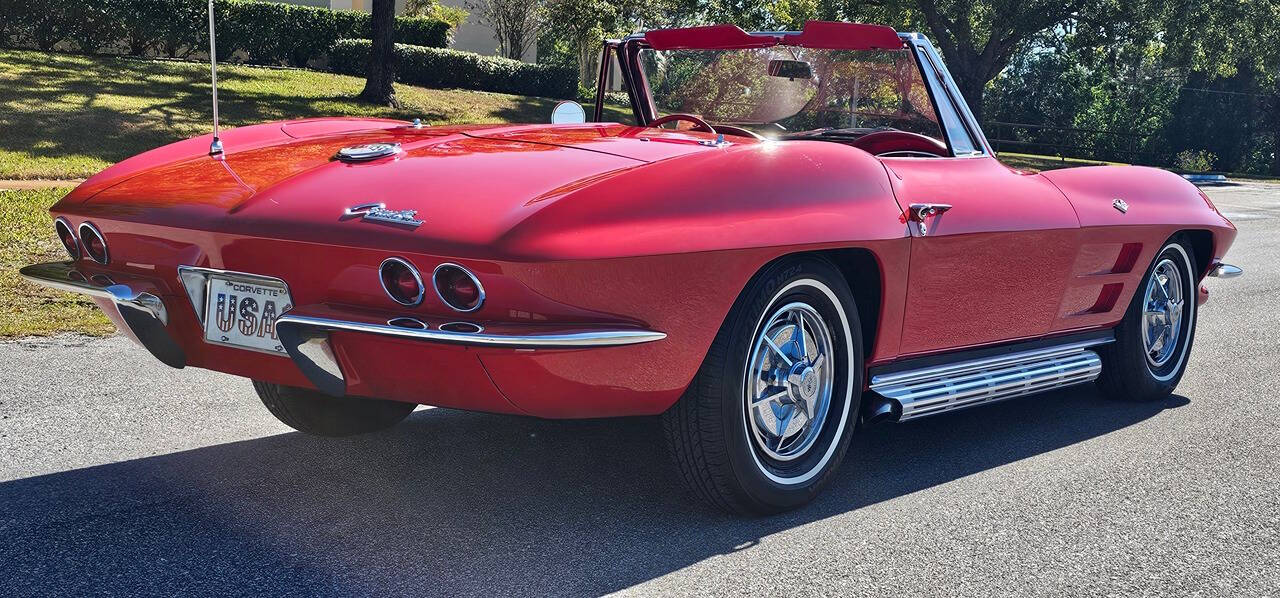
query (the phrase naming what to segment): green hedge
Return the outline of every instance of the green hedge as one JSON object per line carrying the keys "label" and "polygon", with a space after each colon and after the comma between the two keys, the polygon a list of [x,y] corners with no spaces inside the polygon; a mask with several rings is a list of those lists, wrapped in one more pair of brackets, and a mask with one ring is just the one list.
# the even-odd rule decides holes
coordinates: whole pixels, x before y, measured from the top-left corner
{"label": "green hedge", "polygon": [[[396,44],[397,79],[404,82],[434,88],[459,88],[558,98],[573,98],[577,92],[577,68],[572,67],[532,64],[500,57],[486,56],[462,51]],[[364,76],[371,46],[370,40],[345,39],[337,42],[329,52],[331,69],[339,73]]]}
{"label": "green hedge", "polygon": [[[73,44],[80,52],[183,57],[207,52],[207,0],[0,0],[0,46],[35,47],[46,51],[61,43]],[[218,51],[220,60],[243,60],[251,63],[302,66],[325,55],[336,40],[347,38],[371,38],[371,15],[358,11],[334,11],[329,9],[247,0],[216,0],[215,8],[218,30]],[[422,46],[447,47],[451,27],[442,21],[421,17],[396,17],[396,41]]]}

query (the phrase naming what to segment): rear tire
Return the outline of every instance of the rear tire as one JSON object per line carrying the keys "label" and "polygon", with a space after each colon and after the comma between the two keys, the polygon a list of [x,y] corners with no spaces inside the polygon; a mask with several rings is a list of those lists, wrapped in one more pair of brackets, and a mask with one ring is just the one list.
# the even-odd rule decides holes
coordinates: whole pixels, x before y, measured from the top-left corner
{"label": "rear tire", "polygon": [[253,386],[262,402],[273,415],[283,423],[298,431],[316,436],[337,437],[362,434],[386,429],[402,421],[416,408],[416,404],[396,401],[347,397],[334,397],[318,391],[263,382],[254,381]]}
{"label": "rear tire", "polygon": [[1196,280],[1193,273],[1198,272],[1190,245],[1183,235],[1177,235],[1167,242],[1152,262],[1135,292],[1124,318],[1115,330],[1115,342],[1102,346],[1098,352],[1103,363],[1098,383],[1104,394],[1111,399],[1142,402],[1158,400],[1168,396],[1176,387],[1185,372],[1194,338],[1197,306]]}
{"label": "rear tire", "polygon": [[795,508],[812,500],[833,477],[848,447],[860,407],[863,360],[862,335],[854,300],[842,275],[828,262],[812,258],[786,258],[768,266],[751,281],[732,307],[686,394],[662,416],[669,450],[687,488],[707,502],[735,514],[769,514]]}

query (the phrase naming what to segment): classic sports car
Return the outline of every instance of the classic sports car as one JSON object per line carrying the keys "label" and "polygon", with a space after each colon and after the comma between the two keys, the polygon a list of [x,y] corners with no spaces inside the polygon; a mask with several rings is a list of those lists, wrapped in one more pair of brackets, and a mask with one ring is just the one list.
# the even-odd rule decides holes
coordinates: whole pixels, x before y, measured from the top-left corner
{"label": "classic sports car", "polygon": [[[403,420],[418,404],[550,418],[662,415],[671,455],[692,491],[715,505],[736,512],[772,512],[803,505],[830,480],[860,425],[907,420],[1095,380],[1108,397],[1145,402],[1169,395],[1185,371],[1206,276],[1235,276],[1241,270],[1221,262],[1237,231],[1198,189],[1173,173],[1141,167],[1090,167],[1029,174],[1000,164],[932,45],[922,36],[871,25],[811,21],[801,32],[748,33],[728,25],[648,32],[606,42],[592,121],[580,105],[562,104],[548,125],[431,127],[391,120],[335,118],[247,126],[228,131],[211,150],[211,136],[179,142],[126,160],[91,178],[52,208],[55,229],[72,260],[23,268],[30,280],[92,296],[120,328],[168,366],[208,368],[249,378],[267,408],[284,423],[306,433],[337,436],[379,430]],[[626,91],[634,123],[602,122],[616,89]]]}

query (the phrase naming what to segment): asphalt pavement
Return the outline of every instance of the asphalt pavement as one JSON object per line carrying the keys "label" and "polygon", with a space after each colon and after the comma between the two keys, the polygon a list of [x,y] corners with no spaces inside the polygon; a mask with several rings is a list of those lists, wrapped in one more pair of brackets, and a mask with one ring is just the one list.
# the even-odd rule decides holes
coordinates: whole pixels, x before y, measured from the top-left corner
{"label": "asphalt pavement", "polygon": [[559,422],[425,408],[391,431],[339,441],[294,434],[267,414],[246,380],[202,370],[170,370],[121,337],[98,339],[70,336],[0,344],[0,595],[235,595],[251,593],[323,595],[590,595],[617,591],[636,595],[869,596],[1280,596],[1280,199],[1280,186],[1247,184],[1206,189],[1241,230],[1228,261],[1245,268],[1244,278],[1208,281],[1212,300],[1202,309],[1189,371],[1173,397],[1150,405],[1108,402],[1089,385],[902,424],[871,428],[856,438],[838,478],[815,503],[798,511],[768,518],[734,518],[705,508],[682,490],[662,448],[660,427],[654,419]]}

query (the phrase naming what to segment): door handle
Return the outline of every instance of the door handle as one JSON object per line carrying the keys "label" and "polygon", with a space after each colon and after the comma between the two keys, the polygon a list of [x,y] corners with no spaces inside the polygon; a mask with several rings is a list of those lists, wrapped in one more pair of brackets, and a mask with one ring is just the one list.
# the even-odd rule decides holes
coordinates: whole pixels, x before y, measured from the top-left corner
{"label": "door handle", "polygon": [[908,216],[908,221],[916,223],[920,237],[927,236],[928,232],[926,221],[927,218],[939,215],[953,208],[953,206],[946,204],[924,203],[918,203],[909,205]]}

